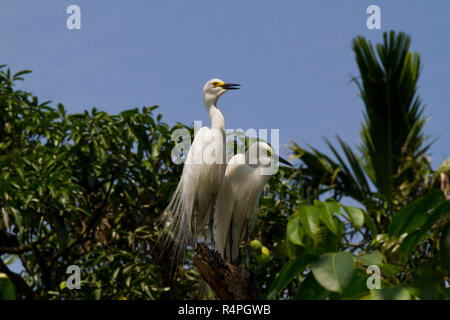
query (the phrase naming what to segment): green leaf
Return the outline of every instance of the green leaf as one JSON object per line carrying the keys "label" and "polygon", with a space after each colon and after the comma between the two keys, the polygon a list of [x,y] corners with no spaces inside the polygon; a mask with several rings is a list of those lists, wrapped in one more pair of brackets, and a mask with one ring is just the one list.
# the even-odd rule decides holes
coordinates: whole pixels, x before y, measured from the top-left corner
{"label": "green leaf", "polygon": [[398,287],[387,288],[375,289],[371,291],[371,296],[372,300],[408,300],[412,299],[410,293],[406,287],[402,286],[396,286]]}
{"label": "green leaf", "polygon": [[328,210],[331,214],[340,215],[341,213],[340,209],[341,205],[337,202],[333,200],[326,200],[324,203],[326,206]]}
{"label": "green leaf", "polygon": [[314,239],[317,234],[319,230],[319,217],[314,209],[314,207],[306,205],[307,204],[303,204],[299,206],[298,205],[297,211],[301,222],[305,229],[306,233],[312,237]]}
{"label": "green leaf", "polygon": [[439,291],[439,284],[430,279],[419,280],[419,282],[413,286],[406,287],[411,295],[417,297],[422,300],[434,300],[438,299]]}
{"label": "green leaf", "polygon": [[404,269],[404,267],[387,263],[383,263],[381,268],[383,273],[384,273],[388,276],[393,277],[398,273],[403,271]]}
{"label": "green leaf", "polygon": [[342,293],[352,276],[354,268],[354,262],[351,254],[347,252],[340,252],[338,253],[327,253],[322,255],[312,267],[313,274],[317,281],[325,288],[330,291],[335,292]]}
{"label": "green leaf", "polygon": [[304,245],[302,241],[304,232],[301,225],[300,218],[296,215],[289,219],[287,226],[287,234],[288,238],[292,243],[303,246]]}
{"label": "green leaf", "polygon": [[338,226],[333,215],[324,204],[325,203],[319,202],[321,201],[314,200],[314,206],[320,217],[320,218],[331,232],[333,232],[336,236],[338,233]]}
{"label": "green leaf", "polygon": [[410,232],[423,225],[424,221],[421,215],[427,215],[429,210],[437,207],[441,203],[445,200],[444,194],[441,190],[437,190],[432,192],[424,197],[417,200],[407,206],[395,215],[390,225],[389,230],[389,236],[399,236],[406,232]]}
{"label": "green leaf", "polygon": [[119,266],[118,268],[116,268],[112,275],[112,278],[111,279],[113,282],[116,281],[117,277],[118,276],[121,269]]}
{"label": "green leaf", "polygon": [[372,218],[367,212],[363,212],[364,218],[365,223],[371,234],[373,239],[375,239],[378,234],[378,231],[377,226]]}
{"label": "green leaf", "polygon": [[342,294],[334,293],[330,293],[330,299],[360,299],[366,296],[370,296],[370,291],[367,286],[367,273],[362,270],[356,270],[353,274],[352,278],[349,283],[344,290]]}
{"label": "green leaf", "polygon": [[382,253],[376,250],[369,254],[362,256],[354,256],[354,259],[365,265],[369,266],[370,265],[380,265],[382,262],[382,257],[383,259]]}
{"label": "green leaf", "polygon": [[356,207],[348,206],[343,206],[343,207],[345,211],[348,215],[350,220],[351,220],[352,225],[358,230],[359,229],[363,226],[364,222],[364,215],[362,210]]}
{"label": "green leaf", "polygon": [[14,218],[15,222],[17,225],[19,229],[19,232],[22,233],[24,228],[23,225],[23,221],[21,213],[16,208],[10,207],[10,211],[12,211]]}
{"label": "green leaf", "polygon": [[23,70],[19,72],[15,74],[14,73],[13,80],[22,80],[24,79],[20,76],[26,74],[33,72],[30,70]]}
{"label": "green leaf", "polygon": [[428,238],[427,233],[443,214],[447,214],[450,213],[450,202],[443,202],[440,206],[433,210],[431,214],[427,214],[428,218],[424,223],[419,230],[409,234],[403,241],[400,246],[398,252],[404,254],[406,257],[412,251],[423,241]]}
{"label": "green leaf", "polygon": [[312,273],[309,273],[306,277],[301,284],[299,289],[295,296],[295,299],[300,300],[318,300],[323,299],[325,298],[327,294],[327,290],[317,282],[315,278]]}
{"label": "green leaf", "polygon": [[6,274],[2,273],[0,273],[0,300],[15,300],[15,291],[14,286]]}
{"label": "green leaf", "polygon": [[[334,252],[338,251],[341,243],[341,239],[340,236],[336,235],[329,230],[326,226],[321,226],[318,237],[317,247],[318,251],[318,254],[320,251],[320,254],[330,252]],[[340,224],[339,227],[343,226],[344,225]]]}
{"label": "green leaf", "polygon": [[282,290],[298,275],[306,268],[306,266],[313,262],[316,257],[310,254],[307,254],[299,258],[291,260],[285,265],[275,279],[270,288],[268,296],[268,299],[274,299],[278,293]]}

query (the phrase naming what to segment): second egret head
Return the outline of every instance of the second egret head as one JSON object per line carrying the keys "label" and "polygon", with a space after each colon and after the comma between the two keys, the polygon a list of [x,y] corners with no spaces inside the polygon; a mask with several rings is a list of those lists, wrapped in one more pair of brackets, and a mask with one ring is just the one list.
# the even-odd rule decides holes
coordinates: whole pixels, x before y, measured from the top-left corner
{"label": "second egret head", "polygon": [[252,144],[249,148],[246,154],[246,162],[251,165],[266,166],[272,161],[277,161],[290,166],[293,167],[292,164],[275,153],[273,149],[266,143],[260,140],[259,142]]}

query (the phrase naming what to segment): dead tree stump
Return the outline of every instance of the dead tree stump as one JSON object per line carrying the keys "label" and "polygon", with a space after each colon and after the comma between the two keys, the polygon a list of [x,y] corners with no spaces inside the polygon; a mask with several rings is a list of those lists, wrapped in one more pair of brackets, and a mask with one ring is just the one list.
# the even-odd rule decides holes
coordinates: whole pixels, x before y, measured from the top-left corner
{"label": "dead tree stump", "polygon": [[198,269],[203,278],[215,292],[220,299],[225,300],[247,300],[252,298],[251,289],[251,277],[248,271],[241,267],[235,266],[225,262],[217,251],[213,251],[209,249],[202,243],[197,243],[197,254],[194,258],[194,264]]}

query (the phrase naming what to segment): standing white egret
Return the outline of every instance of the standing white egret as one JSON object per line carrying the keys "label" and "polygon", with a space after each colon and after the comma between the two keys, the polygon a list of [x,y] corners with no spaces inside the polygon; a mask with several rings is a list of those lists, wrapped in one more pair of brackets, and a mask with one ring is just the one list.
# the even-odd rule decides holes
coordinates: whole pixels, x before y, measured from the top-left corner
{"label": "standing white egret", "polygon": [[251,145],[245,155],[243,154],[238,154],[232,157],[227,165],[224,179],[217,198],[215,210],[215,224],[216,228],[215,239],[216,247],[219,252],[226,261],[233,262],[238,256],[238,251],[240,243],[246,238],[246,245],[248,245],[248,234],[249,228],[254,224],[257,213],[259,200],[265,184],[269,180],[270,176],[265,169],[270,164],[274,165],[274,160],[292,166],[292,164],[275,154],[272,148],[266,143],[261,141]]}
{"label": "standing white egret", "polygon": [[184,256],[186,246],[196,244],[198,234],[202,231],[211,215],[212,208],[214,204],[220,187],[222,183],[226,167],[225,153],[225,121],[223,115],[217,106],[218,99],[228,90],[239,89],[239,84],[226,83],[219,79],[213,79],[206,82],[203,89],[203,96],[204,104],[211,120],[211,128],[205,126],[199,129],[195,136],[184,165],[180,181],[163,216],[167,229],[171,235],[172,251],[174,263],[178,263]]}

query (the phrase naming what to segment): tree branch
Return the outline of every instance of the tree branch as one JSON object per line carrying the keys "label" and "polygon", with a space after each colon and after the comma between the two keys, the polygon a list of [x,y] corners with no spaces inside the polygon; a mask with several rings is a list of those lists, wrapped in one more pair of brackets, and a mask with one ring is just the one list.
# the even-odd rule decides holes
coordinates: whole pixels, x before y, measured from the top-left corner
{"label": "tree branch", "polygon": [[197,254],[194,258],[194,264],[198,269],[203,278],[215,292],[220,299],[225,300],[245,300],[252,299],[250,273],[241,267],[235,266],[224,262],[222,258],[217,251],[212,251],[205,247],[203,243],[197,243]]}

